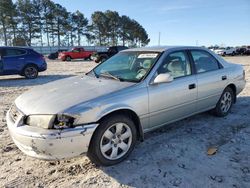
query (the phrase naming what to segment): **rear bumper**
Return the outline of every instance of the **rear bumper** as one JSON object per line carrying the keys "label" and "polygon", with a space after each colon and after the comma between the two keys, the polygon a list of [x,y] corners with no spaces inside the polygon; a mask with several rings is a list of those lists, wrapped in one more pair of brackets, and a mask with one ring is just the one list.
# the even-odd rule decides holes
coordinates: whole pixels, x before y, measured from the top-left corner
{"label": "rear bumper", "polygon": [[236,89],[236,95],[237,95],[244,89],[246,84],[246,80],[242,80],[238,81]]}
{"label": "rear bumper", "polygon": [[84,154],[88,151],[88,147],[92,136],[94,131],[99,124],[92,124],[84,126],[79,126],[74,128],[58,130],[46,129],[41,128],[37,127],[33,127],[26,125],[22,124],[23,120],[23,116],[19,116],[15,124],[12,120],[10,116],[10,112],[8,110],[6,117],[7,121],[7,125],[11,136],[14,142],[21,151],[30,156],[33,157],[46,160],[56,160],[74,157]]}
{"label": "rear bumper", "polygon": [[40,66],[39,67],[38,71],[41,72],[47,70],[47,64],[44,60],[44,63]]}

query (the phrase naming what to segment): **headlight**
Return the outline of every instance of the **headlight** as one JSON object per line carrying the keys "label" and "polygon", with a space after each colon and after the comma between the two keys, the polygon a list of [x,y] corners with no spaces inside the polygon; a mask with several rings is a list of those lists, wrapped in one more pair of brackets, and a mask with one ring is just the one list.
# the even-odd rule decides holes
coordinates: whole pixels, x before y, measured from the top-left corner
{"label": "headlight", "polygon": [[56,116],[54,115],[31,115],[26,118],[26,123],[27,125],[39,127],[48,129],[53,127],[53,126],[55,119]]}
{"label": "headlight", "polygon": [[56,115],[31,115],[26,118],[26,124],[32,126],[39,127],[47,129],[53,129],[51,128],[60,129],[69,128],[73,127],[74,119],[74,118],[68,115],[60,114]]}
{"label": "headlight", "polygon": [[58,114],[56,117],[53,128],[58,129],[68,128],[72,128],[73,126],[74,121],[74,117],[72,117],[68,115],[62,114]]}

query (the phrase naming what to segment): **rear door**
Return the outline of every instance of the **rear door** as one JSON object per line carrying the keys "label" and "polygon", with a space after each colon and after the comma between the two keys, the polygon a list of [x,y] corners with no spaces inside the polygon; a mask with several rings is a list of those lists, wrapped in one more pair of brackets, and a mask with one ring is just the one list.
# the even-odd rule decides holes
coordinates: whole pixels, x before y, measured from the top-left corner
{"label": "rear door", "polygon": [[195,65],[197,75],[198,87],[198,93],[197,110],[200,111],[204,111],[213,108],[216,104],[220,97],[223,91],[227,84],[227,78],[228,76],[226,71],[225,70],[215,57],[214,57],[209,53],[207,51],[201,50],[190,50],[191,54],[190,52],[192,58]]}
{"label": "rear door", "polygon": [[24,63],[25,57],[25,53],[26,55],[27,51],[23,49],[8,48],[4,48],[3,51],[2,61],[3,63],[3,72],[6,74],[13,74],[18,73],[22,70]]}

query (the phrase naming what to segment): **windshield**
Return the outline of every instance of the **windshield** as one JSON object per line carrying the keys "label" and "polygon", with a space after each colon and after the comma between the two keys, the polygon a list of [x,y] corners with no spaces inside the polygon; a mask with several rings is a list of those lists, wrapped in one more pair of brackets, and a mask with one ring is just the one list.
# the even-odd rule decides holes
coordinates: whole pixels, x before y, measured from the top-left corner
{"label": "windshield", "polygon": [[95,74],[95,76],[99,78],[102,77],[107,77],[112,79],[116,79],[121,81],[138,82],[142,80],[147,74],[156,61],[159,56],[160,52],[121,52],[112,57],[101,64],[92,70],[91,72]]}

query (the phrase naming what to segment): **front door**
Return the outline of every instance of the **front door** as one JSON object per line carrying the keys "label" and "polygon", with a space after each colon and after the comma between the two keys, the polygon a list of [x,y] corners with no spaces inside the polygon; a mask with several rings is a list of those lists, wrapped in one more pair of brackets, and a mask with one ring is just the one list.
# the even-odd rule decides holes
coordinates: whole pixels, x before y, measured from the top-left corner
{"label": "front door", "polygon": [[150,84],[148,87],[149,97],[150,125],[149,129],[150,128],[157,127],[176,120],[184,118],[190,115],[196,111],[197,89],[197,84],[196,75],[193,74],[191,70],[191,64],[185,51],[177,51],[179,52],[174,52],[168,55],[165,60],[156,72],[156,75],[163,73],[168,73],[172,75],[174,79],[171,83]]}

